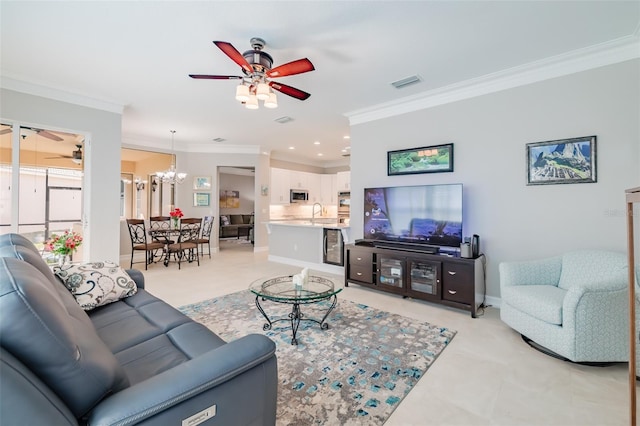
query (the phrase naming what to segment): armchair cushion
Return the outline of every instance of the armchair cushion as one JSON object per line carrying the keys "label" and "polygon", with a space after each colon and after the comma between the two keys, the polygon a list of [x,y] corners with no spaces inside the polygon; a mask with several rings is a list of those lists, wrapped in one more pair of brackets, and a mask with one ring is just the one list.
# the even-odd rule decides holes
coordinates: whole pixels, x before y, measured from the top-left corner
{"label": "armchair cushion", "polygon": [[558,286],[566,290],[574,286],[578,285],[592,289],[609,289],[626,287],[625,272],[627,267],[623,258],[621,262],[619,253],[600,251],[577,251],[564,254],[562,257],[562,271]]}
{"label": "armchair cushion", "polygon": [[551,324],[562,325],[562,317],[563,301],[567,291],[551,285],[529,285],[527,286],[509,287],[504,289],[503,297],[509,300],[509,304],[514,308],[519,310],[533,317]]}
{"label": "armchair cushion", "polygon": [[70,264],[54,267],[54,273],[60,278],[82,308],[88,311],[100,306],[105,305],[136,294],[137,290],[136,284],[126,272],[116,264],[112,262],[92,262],[94,263]]}

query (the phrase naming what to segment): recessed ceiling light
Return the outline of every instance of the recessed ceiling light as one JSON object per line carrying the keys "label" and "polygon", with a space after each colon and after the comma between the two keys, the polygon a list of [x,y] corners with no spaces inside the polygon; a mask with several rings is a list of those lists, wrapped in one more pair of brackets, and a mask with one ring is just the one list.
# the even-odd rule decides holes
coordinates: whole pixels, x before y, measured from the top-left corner
{"label": "recessed ceiling light", "polygon": [[317,156],[323,156],[323,154],[322,153],[318,153]]}
{"label": "recessed ceiling light", "polygon": [[314,144],[315,145],[320,145],[320,142],[319,141],[315,141]]}
{"label": "recessed ceiling light", "polygon": [[348,149],[342,149],[341,152],[343,152],[343,153],[348,151],[346,150]]}
{"label": "recessed ceiling light", "polygon": [[291,146],[287,149],[292,150],[296,149],[295,148],[294,146]]}
{"label": "recessed ceiling light", "polygon": [[342,138],[344,139],[350,139],[350,137],[351,136],[347,135]]}

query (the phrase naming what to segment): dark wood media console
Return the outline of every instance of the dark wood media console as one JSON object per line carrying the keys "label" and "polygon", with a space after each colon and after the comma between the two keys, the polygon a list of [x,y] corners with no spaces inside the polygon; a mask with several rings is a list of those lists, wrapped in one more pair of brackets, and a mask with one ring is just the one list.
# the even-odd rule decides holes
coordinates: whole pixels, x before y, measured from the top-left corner
{"label": "dark wood media console", "polygon": [[472,317],[476,318],[477,309],[483,303],[485,290],[483,256],[473,259],[462,258],[447,254],[435,253],[424,253],[414,249],[393,248],[351,244],[345,246],[345,288],[351,283],[373,288],[379,290],[424,300],[470,311]]}

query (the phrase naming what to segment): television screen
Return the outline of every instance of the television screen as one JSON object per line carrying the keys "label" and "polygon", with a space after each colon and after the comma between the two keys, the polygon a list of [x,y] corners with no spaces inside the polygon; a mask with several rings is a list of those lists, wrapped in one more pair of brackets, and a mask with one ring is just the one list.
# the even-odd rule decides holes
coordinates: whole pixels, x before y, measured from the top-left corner
{"label": "television screen", "polygon": [[462,184],[445,184],[441,185],[409,186],[378,188],[365,188],[364,193],[364,238],[368,240],[379,240],[439,246],[459,247],[462,241]]}

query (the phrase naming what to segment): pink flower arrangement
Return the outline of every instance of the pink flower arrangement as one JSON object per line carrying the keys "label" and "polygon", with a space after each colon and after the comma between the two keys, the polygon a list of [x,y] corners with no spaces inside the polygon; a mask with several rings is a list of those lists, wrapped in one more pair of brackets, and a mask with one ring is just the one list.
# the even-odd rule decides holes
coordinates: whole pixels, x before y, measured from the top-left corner
{"label": "pink flower arrangement", "polygon": [[175,207],[170,213],[170,217],[171,217],[175,220],[176,220],[183,217],[184,215],[180,208]]}
{"label": "pink flower arrangement", "polygon": [[69,255],[74,253],[82,243],[83,239],[81,235],[72,231],[65,231],[63,235],[52,234],[51,238],[45,242],[45,248],[52,253],[63,255]]}

